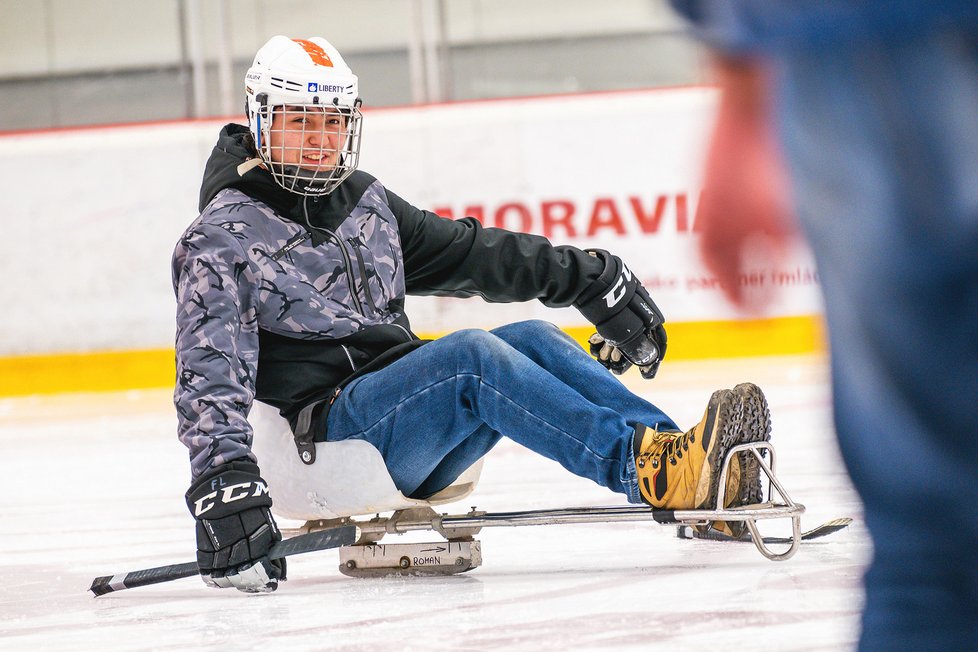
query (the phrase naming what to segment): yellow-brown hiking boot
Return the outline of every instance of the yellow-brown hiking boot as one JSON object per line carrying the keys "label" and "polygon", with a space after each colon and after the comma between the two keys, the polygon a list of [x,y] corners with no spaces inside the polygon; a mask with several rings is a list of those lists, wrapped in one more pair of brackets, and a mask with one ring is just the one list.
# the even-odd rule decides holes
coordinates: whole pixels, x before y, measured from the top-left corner
{"label": "yellow-brown hiking boot", "polygon": [[673,431],[661,432],[637,425],[633,443],[640,491],[644,500],[655,509],[714,509],[722,463],[729,449],[738,442],[737,398],[731,389],[713,392],[701,422],[685,433]]}
{"label": "yellow-brown hiking boot", "polygon": [[[740,430],[736,444],[770,441],[771,421],[768,404],[761,389],[752,383],[743,383],[736,386],[733,391],[737,402],[737,412]],[[759,465],[753,454],[748,451],[736,454],[731,460],[726,483],[724,507],[727,508],[760,503],[763,499],[763,490],[761,482]],[[747,527],[744,521],[715,521],[706,526],[696,526],[697,531],[704,533],[711,527],[728,536],[739,539],[746,533]]]}

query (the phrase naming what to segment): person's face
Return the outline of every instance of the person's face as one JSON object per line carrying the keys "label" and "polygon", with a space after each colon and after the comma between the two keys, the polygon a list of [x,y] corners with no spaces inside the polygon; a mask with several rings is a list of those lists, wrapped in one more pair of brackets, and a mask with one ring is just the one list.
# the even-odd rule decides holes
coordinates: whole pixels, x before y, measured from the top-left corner
{"label": "person's face", "polygon": [[331,108],[321,107],[284,106],[274,108],[270,131],[270,154],[273,162],[296,166],[317,171],[328,171],[336,165],[340,153],[346,145],[346,136],[347,118]]}

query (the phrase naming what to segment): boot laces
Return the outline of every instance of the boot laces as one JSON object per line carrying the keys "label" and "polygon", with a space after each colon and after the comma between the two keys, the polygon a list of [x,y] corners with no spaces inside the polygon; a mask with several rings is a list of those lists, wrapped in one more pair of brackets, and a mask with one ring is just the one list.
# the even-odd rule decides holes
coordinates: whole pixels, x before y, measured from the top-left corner
{"label": "boot laces", "polygon": [[660,432],[656,428],[653,432],[653,446],[637,456],[641,467],[646,460],[651,460],[653,468],[657,467],[660,460],[668,459],[672,465],[677,464],[677,458],[681,458],[683,452],[689,449],[689,433],[670,431]]}

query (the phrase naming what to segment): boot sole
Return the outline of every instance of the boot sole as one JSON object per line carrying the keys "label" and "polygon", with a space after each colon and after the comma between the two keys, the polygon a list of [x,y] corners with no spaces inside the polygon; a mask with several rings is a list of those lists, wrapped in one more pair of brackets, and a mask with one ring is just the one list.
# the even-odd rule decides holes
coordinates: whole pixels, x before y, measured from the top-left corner
{"label": "boot sole", "polygon": [[[731,446],[739,444],[769,441],[771,434],[771,424],[770,413],[767,401],[761,389],[752,383],[741,383],[732,390],[737,402],[736,408],[739,431],[735,437],[736,441]],[[760,467],[752,452],[738,453],[741,469],[741,478],[738,486],[739,492],[729,504],[730,507],[760,503],[763,499],[763,489],[760,476]],[[746,525],[741,522],[728,522],[718,521],[706,526],[697,526],[696,529],[705,534],[711,527],[735,539],[741,538],[746,532]],[[729,501],[730,496],[726,496],[724,501]]]}
{"label": "boot sole", "polygon": [[709,472],[704,469],[703,473],[711,479],[707,496],[702,500],[697,501],[696,509],[712,509],[717,500],[721,466],[730,448],[739,443],[740,423],[738,412],[738,401],[735,393],[729,390],[720,390],[711,395],[711,404],[716,401],[712,436],[715,440],[712,444],[712,448],[705,458],[710,468]]}
{"label": "boot sole", "polygon": [[[741,383],[733,389],[739,400],[741,431],[738,444],[770,441],[772,426],[768,403],[761,389],[753,383]],[[763,497],[759,463],[752,453],[740,453],[743,472],[741,486],[741,493],[738,497],[739,504],[755,504],[761,502]]]}

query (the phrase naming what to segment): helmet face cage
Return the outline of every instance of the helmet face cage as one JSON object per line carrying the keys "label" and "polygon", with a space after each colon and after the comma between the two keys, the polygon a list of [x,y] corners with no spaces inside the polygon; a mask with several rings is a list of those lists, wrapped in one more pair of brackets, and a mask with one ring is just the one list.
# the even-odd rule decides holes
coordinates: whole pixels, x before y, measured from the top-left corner
{"label": "helmet face cage", "polygon": [[345,106],[335,101],[331,104],[296,104],[272,105],[262,101],[254,117],[258,122],[256,145],[259,153],[277,184],[288,191],[305,196],[318,196],[330,193],[355,170],[358,164],[362,118],[358,100],[351,106]]}

